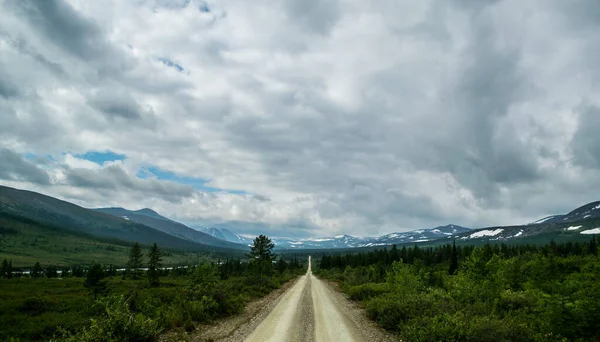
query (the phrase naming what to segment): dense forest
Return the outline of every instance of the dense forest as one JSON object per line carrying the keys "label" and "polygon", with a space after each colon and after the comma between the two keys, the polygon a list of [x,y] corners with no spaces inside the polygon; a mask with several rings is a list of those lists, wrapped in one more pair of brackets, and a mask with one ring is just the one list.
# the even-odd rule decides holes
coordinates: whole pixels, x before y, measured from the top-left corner
{"label": "dense forest", "polygon": [[342,290],[348,293],[352,299],[362,302],[369,316],[384,328],[396,332],[403,341],[600,341],[600,261],[597,241],[593,239],[586,243],[547,244],[543,246],[525,245],[486,245],[482,247],[447,245],[431,248],[410,247],[383,249],[365,253],[323,256],[314,272],[320,276],[340,282]]}
{"label": "dense forest", "polygon": [[95,341],[154,341],[166,330],[194,331],[198,323],[207,322],[241,312],[249,300],[263,296],[307,270],[296,258],[281,259],[272,253],[273,245],[267,237],[261,236],[256,239],[247,259],[207,260],[198,264],[174,267],[163,267],[161,251],[156,244],[145,250],[137,243],[128,251],[128,267],[124,269],[93,263],[85,267],[79,266],[57,268],[36,263],[29,274],[13,273],[10,259],[2,261],[0,272],[0,340],[14,340]]}

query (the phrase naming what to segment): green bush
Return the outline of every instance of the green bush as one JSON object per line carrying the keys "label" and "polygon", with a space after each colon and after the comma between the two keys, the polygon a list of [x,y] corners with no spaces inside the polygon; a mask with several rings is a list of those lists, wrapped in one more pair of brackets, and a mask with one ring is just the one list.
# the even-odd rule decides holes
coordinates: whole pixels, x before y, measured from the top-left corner
{"label": "green bush", "polygon": [[380,296],[391,291],[388,283],[368,283],[362,285],[354,286],[350,287],[347,292],[353,300],[357,300],[361,301],[369,299],[373,297]]}
{"label": "green bush", "polygon": [[19,307],[19,311],[30,316],[35,316],[44,313],[47,309],[51,305],[48,300],[40,297],[34,297],[25,300],[21,306]]}
{"label": "green bush", "polygon": [[457,341],[480,342],[496,341],[500,342],[507,341],[536,341],[537,337],[532,332],[524,322],[518,322],[514,320],[502,320],[492,316],[471,316],[459,311],[455,313],[443,313],[433,316],[421,316],[408,321],[402,328],[402,336],[408,341],[424,342],[433,341]]}
{"label": "green bush", "polygon": [[155,341],[158,337],[161,331],[157,321],[149,318],[142,314],[133,312],[129,309],[129,304],[123,295],[118,296],[113,296],[99,300],[98,305],[102,306],[104,310],[104,314],[99,318],[93,318],[89,327],[84,328],[81,332],[68,338],[67,341],[100,342],[127,341]]}

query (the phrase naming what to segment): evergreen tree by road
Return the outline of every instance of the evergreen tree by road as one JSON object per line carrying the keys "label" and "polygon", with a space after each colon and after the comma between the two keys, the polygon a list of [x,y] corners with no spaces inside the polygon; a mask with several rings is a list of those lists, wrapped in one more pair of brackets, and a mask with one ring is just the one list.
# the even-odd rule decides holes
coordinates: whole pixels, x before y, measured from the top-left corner
{"label": "evergreen tree by road", "polygon": [[136,242],[133,246],[130,252],[128,265],[130,269],[132,275],[132,279],[136,280],[139,279],[139,270],[143,265],[143,256],[142,251],[140,245]]}
{"label": "evergreen tree by road", "polygon": [[262,275],[268,275],[272,271],[273,267],[272,263],[275,258],[275,254],[273,252],[274,245],[268,237],[264,235],[259,235],[253,242],[253,246],[251,246],[251,251],[249,255],[251,262],[256,273]]}
{"label": "evergreen tree by road", "polygon": [[155,242],[151,247],[148,254],[149,261],[148,264],[148,274],[147,272],[149,284],[152,286],[160,286],[159,275],[159,270],[162,265],[161,262],[162,260],[160,250]]}

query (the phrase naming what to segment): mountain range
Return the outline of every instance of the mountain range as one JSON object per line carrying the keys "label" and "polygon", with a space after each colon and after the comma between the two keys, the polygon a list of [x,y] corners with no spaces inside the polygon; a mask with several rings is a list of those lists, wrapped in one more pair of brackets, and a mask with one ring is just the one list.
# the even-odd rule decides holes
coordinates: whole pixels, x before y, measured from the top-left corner
{"label": "mountain range", "polygon": [[441,226],[429,229],[422,229],[398,233],[392,233],[377,237],[358,237],[344,234],[331,237],[296,239],[281,237],[273,237],[272,239],[278,249],[314,249],[347,248],[372,247],[408,243],[416,243],[430,241],[439,239],[470,231],[472,229],[450,224],[452,225]]}
{"label": "mountain range", "polygon": [[[191,228],[184,224],[163,216],[151,209],[129,210],[122,208],[107,208],[89,209],[39,193],[0,186],[0,215],[7,215],[11,217],[21,217],[75,232],[106,239],[113,239],[126,242],[137,242],[148,245],[156,242],[163,247],[189,251],[245,251],[252,242],[252,238],[229,228],[244,226],[240,222],[230,225],[225,223]],[[369,248],[410,243],[445,243],[450,240],[473,243],[498,242],[535,242],[555,240],[577,240],[588,239],[590,234],[600,234],[600,202],[592,202],[563,215],[552,215],[529,224],[472,229],[452,224],[433,228],[394,233],[373,237],[358,237],[344,234],[331,237],[301,238],[279,237],[271,237],[278,250]],[[256,230],[257,226],[254,222],[251,227]]]}

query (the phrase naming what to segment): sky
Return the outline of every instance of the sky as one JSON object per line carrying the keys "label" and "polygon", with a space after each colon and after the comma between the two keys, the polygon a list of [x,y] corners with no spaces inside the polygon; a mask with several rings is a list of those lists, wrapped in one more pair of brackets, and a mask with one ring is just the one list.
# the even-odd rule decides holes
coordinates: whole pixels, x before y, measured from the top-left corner
{"label": "sky", "polygon": [[191,224],[236,221],[243,233],[261,232],[275,236],[327,236],[345,233],[365,237],[453,223],[470,227],[528,223],[548,215],[563,213],[600,198],[600,25],[600,2],[596,0],[481,1],[477,0],[363,1],[341,0],[232,0],[210,1],[182,0],[56,0],[34,1],[0,0],[0,184],[36,191],[87,207],[151,208],[166,216]]}

